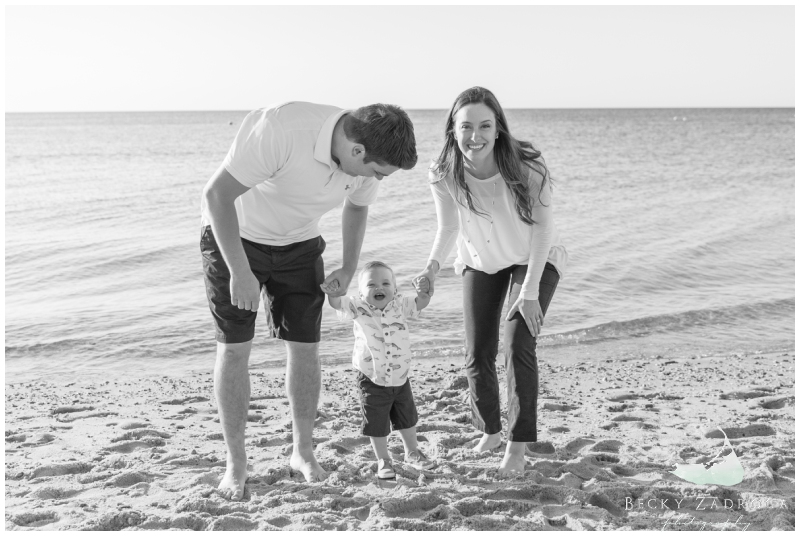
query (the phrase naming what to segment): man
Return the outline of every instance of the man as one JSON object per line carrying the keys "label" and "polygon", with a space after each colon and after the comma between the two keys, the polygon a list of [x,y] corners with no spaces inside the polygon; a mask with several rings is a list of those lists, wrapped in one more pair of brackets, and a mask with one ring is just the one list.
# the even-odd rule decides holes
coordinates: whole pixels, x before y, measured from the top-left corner
{"label": "man", "polygon": [[[215,390],[227,453],[227,470],[219,486],[222,495],[233,500],[241,499],[247,477],[247,460],[244,443],[250,393],[248,364],[260,294],[264,292],[272,334],[285,341],[287,353],[286,387],[293,421],[293,450],[289,466],[302,473],[308,482],[323,480],[327,475],[314,456],[312,438],[321,382],[318,348],[324,294],[319,285],[338,281],[339,295],[345,294],[356,270],[367,222],[368,206],[377,199],[379,181],[399,169],[411,169],[417,161],[413,126],[407,114],[397,106],[377,104],[350,111],[319,104],[292,102],[274,108],[252,111],[245,119],[223,163],[203,189],[201,246],[209,305],[216,324],[217,355],[215,369]],[[321,216],[342,202],[343,266],[325,277],[322,256],[325,245],[317,227]]]}

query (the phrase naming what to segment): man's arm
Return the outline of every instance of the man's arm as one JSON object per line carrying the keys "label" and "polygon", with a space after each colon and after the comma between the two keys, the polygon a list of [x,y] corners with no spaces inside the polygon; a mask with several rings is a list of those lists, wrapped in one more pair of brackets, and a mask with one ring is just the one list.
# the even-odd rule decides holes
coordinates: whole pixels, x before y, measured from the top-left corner
{"label": "man's arm", "polygon": [[327,294],[334,296],[342,296],[346,294],[357,267],[366,228],[368,212],[368,206],[362,206],[352,203],[349,199],[345,199],[342,215],[343,259],[343,264],[342,268],[335,270],[325,278],[323,285],[330,286],[334,280],[338,281],[338,290]]}
{"label": "man's arm", "polygon": [[212,177],[206,185],[203,191],[207,212],[214,236],[231,274],[230,291],[232,304],[246,310],[257,311],[260,297],[260,290],[258,282],[251,270],[240,237],[236,209],[234,203],[237,198],[250,189],[236,180],[223,166]]}

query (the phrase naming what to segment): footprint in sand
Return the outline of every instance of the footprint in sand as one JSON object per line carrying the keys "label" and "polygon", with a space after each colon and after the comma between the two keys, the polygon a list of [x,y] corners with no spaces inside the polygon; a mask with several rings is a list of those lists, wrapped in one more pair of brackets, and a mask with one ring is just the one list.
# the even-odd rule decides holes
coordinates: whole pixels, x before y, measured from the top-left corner
{"label": "footprint in sand", "polygon": [[55,512],[49,511],[38,511],[15,515],[9,518],[10,522],[16,525],[24,527],[42,527],[60,520],[58,516]]}
{"label": "footprint in sand", "polygon": [[135,527],[141,524],[146,518],[145,514],[135,511],[129,511],[110,514],[102,515],[99,519],[94,519],[86,522],[75,530],[86,531],[119,531],[126,528]]}
{"label": "footprint in sand", "polygon": [[8,435],[4,438],[6,442],[18,443],[22,443],[26,441],[27,439],[27,435],[23,433],[23,434]]}
{"label": "footprint in sand", "polygon": [[777,397],[771,397],[761,400],[754,401],[750,406],[752,408],[775,409],[779,409],[784,407],[788,404],[793,406],[795,402],[795,396],[779,396]]}
{"label": "footprint in sand", "polygon": [[585,447],[596,443],[596,441],[592,439],[586,438],[577,438],[564,445],[563,449],[567,452],[573,454],[577,453]]}
{"label": "footprint in sand", "polygon": [[532,469],[548,477],[558,477],[562,473],[561,468],[565,462],[553,461],[540,460],[532,463]]}
{"label": "footprint in sand", "polygon": [[292,442],[291,434],[289,437],[281,437],[283,436],[269,438],[267,437],[262,437],[254,439],[249,443],[252,445],[262,447],[271,447],[282,446]]}
{"label": "footprint in sand", "polygon": [[553,444],[544,440],[543,442],[535,442],[527,443],[526,447],[528,452],[532,454],[543,455],[550,455],[555,454],[556,450]]}
{"label": "footprint in sand", "polygon": [[147,483],[152,482],[155,478],[154,476],[144,472],[134,471],[130,471],[115,476],[105,481],[103,485],[105,487],[119,487],[126,488],[142,482]]}
{"label": "footprint in sand", "polygon": [[292,523],[292,520],[286,516],[281,515],[277,517],[266,519],[267,523],[275,527],[282,528]]}
{"label": "footprint in sand", "polygon": [[48,433],[39,433],[34,435],[29,439],[28,439],[20,445],[22,447],[39,446],[48,444],[56,440],[58,438],[56,436]]}
{"label": "footprint in sand", "polygon": [[209,525],[207,530],[212,531],[251,531],[259,529],[259,522],[237,515],[225,515],[213,520],[213,522]]}
{"label": "footprint in sand", "polygon": [[382,513],[388,517],[419,517],[411,514],[419,514],[431,510],[437,506],[446,502],[444,498],[439,494],[429,492],[425,492],[398,498],[390,498],[384,499],[379,503],[378,508]]}
{"label": "footprint in sand", "polygon": [[158,402],[163,405],[180,405],[190,403],[195,403],[209,401],[209,398],[200,396],[193,396],[179,399],[161,400],[163,401]]}
{"label": "footprint in sand", "polygon": [[117,426],[124,430],[143,428],[150,426],[149,424],[142,422],[134,420],[128,420],[120,422]]}
{"label": "footprint in sand", "polygon": [[[430,432],[440,432],[448,434],[460,434],[464,432],[464,427],[452,425],[447,423],[429,422],[425,423],[419,423],[417,426],[417,433]],[[471,417],[469,417],[469,418],[471,422]]]}
{"label": "footprint in sand", "polygon": [[434,444],[443,449],[448,450],[456,448],[464,448],[476,446],[480,438],[476,439],[468,437],[461,437],[457,436],[455,437],[445,437],[434,441]]}
{"label": "footprint in sand", "polygon": [[103,411],[101,412],[97,412],[86,414],[75,415],[69,414],[65,417],[57,417],[58,422],[73,422],[80,419],[99,418],[119,415],[115,412]]}
{"label": "footprint in sand", "polygon": [[608,439],[606,440],[602,440],[591,447],[590,451],[595,452],[607,452],[618,453],[620,449],[623,445],[623,442],[616,440],[612,440]]}
{"label": "footprint in sand", "polygon": [[610,402],[623,402],[627,400],[634,400],[640,398],[641,396],[637,394],[629,393],[623,394],[613,394],[605,398]]}
{"label": "footprint in sand", "polygon": [[86,411],[92,411],[96,408],[92,406],[65,406],[61,407],[58,407],[50,411],[52,415],[71,413]]}
{"label": "footprint in sand", "polygon": [[[769,436],[776,435],[775,429],[765,424],[753,424],[745,427],[723,427],[724,434],[730,439],[742,438],[746,437]],[[707,438],[721,439],[724,437],[722,432],[716,427],[705,432],[704,437]]]}
{"label": "footprint in sand", "polygon": [[161,447],[166,445],[166,442],[162,439],[154,437],[147,437],[141,440],[139,440],[122,442],[105,448],[107,451],[123,453],[130,453],[137,449],[147,449],[155,447]]}
{"label": "footprint in sand", "polygon": [[42,486],[30,492],[26,497],[34,497],[41,500],[61,500],[69,498],[81,493],[82,493],[83,489],[67,488],[63,488],[48,486]]}
{"label": "footprint in sand", "polygon": [[129,431],[122,435],[111,440],[112,443],[139,439],[147,437],[167,439],[171,437],[171,435],[167,433],[152,429],[145,429],[140,428]]}
{"label": "footprint in sand", "polygon": [[87,473],[93,469],[93,465],[82,462],[69,462],[71,463],[59,464],[50,464],[38,467],[31,472],[29,479],[33,479],[37,478]]}
{"label": "footprint in sand", "polygon": [[348,438],[343,438],[336,440],[331,440],[320,445],[320,447],[324,447],[335,451],[340,454],[353,454],[358,448],[370,444],[368,437],[350,437]]}
{"label": "footprint in sand", "polygon": [[728,400],[741,400],[768,396],[774,389],[770,390],[766,390],[770,388],[759,388],[746,391],[735,391],[721,394],[719,399]]}
{"label": "footprint in sand", "polygon": [[545,403],[542,406],[543,409],[553,411],[569,412],[574,410],[579,409],[579,406],[574,406],[566,404]]}

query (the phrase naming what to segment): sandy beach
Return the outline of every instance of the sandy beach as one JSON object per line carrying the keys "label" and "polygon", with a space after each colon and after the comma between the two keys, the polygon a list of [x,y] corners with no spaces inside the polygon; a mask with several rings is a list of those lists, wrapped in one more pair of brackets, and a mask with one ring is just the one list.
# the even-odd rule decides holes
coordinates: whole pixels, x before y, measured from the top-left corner
{"label": "sandy beach", "polygon": [[[291,429],[282,371],[254,371],[247,440],[251,471],[243,501],[227,502],[214,491],[224,471],[225,451],[213,396],[211,371],[179,379],[164,377],[128,380],[41,382],[5,385],[5,530],[617,530],[793,530],[795,523],[795,435],[794,353],[612,359],[596,363],[556,363],[540,360],[539,442],[529,444],[525,476],[499,480],[496,472],[503,450],[476,455],[471,449],[480,435],[471,425],[461,362],[453,358],[416,361],[411,378],[420,416],[418,434],[421,447],[439,464],[435,469],[421,472],[402,464],[402,445],[396,432],[389,441],[398,474],[395,482],[375,479],[376,464],[367,439],[359,434],[359,416],[352,370],[344,367],[323,369],[323,389],[315,435],[317,457],[330,475],[325,482],[309,484],[287,467],[291,446]],[[695,485],[669,473],[678,464],[709,462],[723,447],[718,425],[725,430],[745,471],[744,481],[734,486]],[[502,393],[506,376],[500,367]]]}

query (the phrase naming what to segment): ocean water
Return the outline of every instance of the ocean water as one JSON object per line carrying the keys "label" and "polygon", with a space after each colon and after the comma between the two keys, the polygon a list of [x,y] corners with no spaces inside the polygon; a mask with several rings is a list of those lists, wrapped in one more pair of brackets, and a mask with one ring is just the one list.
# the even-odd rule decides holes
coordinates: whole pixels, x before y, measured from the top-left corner
{"label": "ocean water", "polygon": [[[552,301],[540,342],[539,359],[557,363],[620,357],[737,354],[793,348],[795,316],[794,109],[629,109],[621,110],[507,110],[512,133],[540,148],[555,179],[555,215],[571,261]],[[5,382],[92,376],[178,375],[212,370],[215,352],[214,329],[205,296],[199,248],[199,203],[202,187],[220,164],[246,112],[6,114],[5,233]],[[439,153],[445,110],[412,111],[420,159],[416,170],[398,172],[382,182],[380,199],[371,208],[361,261],[380,259],[394,266],[401,290],[410,290],[410,279],[424,267],[436,230],[434,207],[426,181],[427,163]],[[457,364],[464,355],[460,279],[452,270],[452,258],[441,270],[432,304],[411,327],[413,351],[419,359],[448,355]],[[323,316],[321,354],[324,366],[349,362],[352,346],[352,326],[338,322],[327,304]],[[269,338],[261,311],[250,366],[257,368],[284,366],[283,343]],[[329,245],[324,257],[327,271],[341,265],[340,209],[323,217],[321,232]]]}

